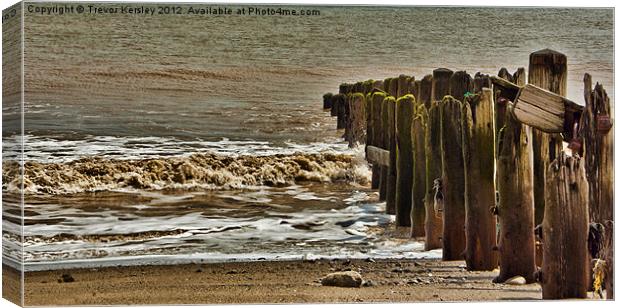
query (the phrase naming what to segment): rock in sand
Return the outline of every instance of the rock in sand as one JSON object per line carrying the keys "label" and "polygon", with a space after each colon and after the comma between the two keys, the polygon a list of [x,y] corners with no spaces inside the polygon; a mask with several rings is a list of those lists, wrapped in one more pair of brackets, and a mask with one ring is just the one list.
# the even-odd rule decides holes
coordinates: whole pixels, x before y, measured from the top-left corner
{"label": "rock in sand", "polygon": [[345,271],[343,272],[337,272],[329,274],[322,279],[321,282],[323,286],[328,286],[349,287],[355,287],[357,288],[361,286],[363,281],[362,277],[359,272],[353,271]]}

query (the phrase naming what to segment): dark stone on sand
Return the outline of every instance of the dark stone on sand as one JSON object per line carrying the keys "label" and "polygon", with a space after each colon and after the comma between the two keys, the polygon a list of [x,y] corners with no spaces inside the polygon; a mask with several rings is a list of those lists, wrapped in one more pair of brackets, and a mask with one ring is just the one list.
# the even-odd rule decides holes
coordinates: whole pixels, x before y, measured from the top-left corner
{"label": "dark stone on sand", "polygon": [[225,273],[227,274],[236,274],[239,272],[236,270],[231,270],[227,272]]}
{"label": "dark stone on sand", "polygon": [[66,273],[61,276],[62,283],[63,282],[68,283],[73,282],[76,280],[72,277],[73,276],[67,273]]}
{"label": "dark stone on sand", "polygon": [[350,288],[354,287],[357,288],[361,286],[363,282],[361,275],[357,272],[353,271],[347,271],[345,272],[337,272],[329,274],[321,280],[321,284],[324,286],[351,287]]}

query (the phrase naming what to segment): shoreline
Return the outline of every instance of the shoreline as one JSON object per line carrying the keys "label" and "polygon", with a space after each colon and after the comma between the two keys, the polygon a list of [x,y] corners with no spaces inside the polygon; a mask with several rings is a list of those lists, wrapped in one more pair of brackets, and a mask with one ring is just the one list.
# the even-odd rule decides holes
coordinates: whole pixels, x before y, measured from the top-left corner
{"label": "shoreline", "polygon": [[[178,304],[188,303],[201,304],[304,303],[412,302],[524,300],[541,300],[541,289],[538,284],[518,285],[495,284],[491,282],[499,271],[467,272],[463,261],[409,260],[338,259],[334,260],[240,262],[176,265],[153,265],[25,272],[25,305],[89,305]],[[357,288],[346,288],[322,286],[319,280],[327,274],[345,270],[358,271],[369,286]],[[18,278],[19,272],[3,266],[4,285],[10,284]]]}

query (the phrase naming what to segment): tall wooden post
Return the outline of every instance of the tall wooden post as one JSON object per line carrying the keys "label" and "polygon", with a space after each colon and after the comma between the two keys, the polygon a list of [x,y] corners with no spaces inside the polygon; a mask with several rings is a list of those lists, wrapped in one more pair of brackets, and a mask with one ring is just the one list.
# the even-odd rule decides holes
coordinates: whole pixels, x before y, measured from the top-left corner
{"label": "tall wooden post", "polygon": [[[567,82],[567,57],[563,54],[549,49],[545,49],[530,54],[528,78],[529,83],[563,96],[566,96]],[[536,224],[541,223],[543,218],[545,201],[544,197],[545,181],[544,174],[548,164],[559,155],[562,149],[562,138],[557,134],[548,134],[539,130],[533,129],[534,169],[534,182],[535,220]]]}
{"label": "tall wooden post", "polygon": [[[371,145],[376,147],[383,148],[384,144],[383,139],[384,139],[381,121],[382,103],[385,98],[385,93],[377,91],[368,94],[369,118],[370,125],[367,134],[369,140],[371,140]],[[381,168],[378,164],[373,164],[372,169],[372,188],[381,190]],[[380,201],[381,197],[381,191],[380,192]]]}
{"label": "tall wooden post", "polygon": [[426,75],[420,82],[420,87],[418,95],[419,99],[418,101],[426,106],[427,110],[431,108],[431,104],[433,100],[432,93],[433,76],[431,75]]}
{"label": "tall wooden post", "polygon": [[442,172],[442,180],[444,201],[443,218],[443,260],[461,260],[464,258],[465,244],[466,239],[464,227],[465,221],[465,203],[464,196],[465,190],[464,165],[462,151],[462,103],[450,96],[446,96],[441,103],[441,138]]}
{"label": "tall wooden post", "polygon": [[504,127],[499,137],[499,152],[497,162],[497,170],[499,194],[498,214],[500,230],[499,234],[500,274],[493,281],[501,283],[515,276],[523,276],[528,283],[533,283],[535,279],[536,264],[535,259],[534,212],[532,150],[532,139],[531,128],[518,122],[512,112],[512,106],[508,105]]}
{"label": "tall wooden post", "polygon": [[388,96],[384,101],[383,105],[386,105],[386,113],[387,117],[386,126],[386,144],[388,147],[389,153],[389,162],[386,185],[386,213],[391,214],[396,214],[396,189],[397,177],[396,154],[396,128],[395,124],[396,108],[396,99],[392,96]]}
{"label": "tall wooden post", "polygon": [[463,102],[465,94],[473,92],[473,80],[471,76],[464,71],[456,71],[450,78],[450,95],[459,101]]}
{"label": "tall wooden post", "polygon": [[[612,115],[609,98],[601,85],[597,84],[593,91],[591,76],[585,73],[584,80],[584,93],[586,105],[580,120],[580,130],[579,135],[583,138],[585,167],[589,190],[589,210],[590,222],[604,224],[614,219],[613,202],[613,181],[614,177],[613,158],[613,140]],[[613,241],[605,240],[599,252],[595,252],[594,258],[605,259],[609,252],[614,250],[609,244],[613,245]],[[613,281],[613,270],[606,276],[606,281]],[[605,230],[606,236],[613,238],[613,234]],[[613,290],[608,289],[607,294],[609,299],[609,294],[613,295]]]}
{"label": "tall wooden post", "polygon": [[436,209],[436,205],[443,204],[443,193],[435,191],[441,188],[436,186],[435,183],[439,183],[442,179],[441,136],[441,115],[440,102],[433,102],[428,112],[428,119],[425,134],[426,172],[425,218],[425,250],[437,249],[442,247],[443,227],[443,207],[439,213],[439,208]]}
{"label": "tall wooden post", "polygon": [[426,211],[424,201],[426,194],[426,164],[425,141],[425,134],[428,117],[427,111],[425,105],[419,102],[416,102],[411,128],[413,169],[412,199],[411,222],[411,237],[420,237],[425,235],[425,217]]}
{"label": "tall wooden post", "polygon": [[432,82],[431,96],[434,101],[442,101],[445,96],[450,94],[450,79],[454,72],[445,68],[438,68],[433,71]]}
{"label": "tall wooden post", "polygon": [[396,166],[397,170],[396,195],[395,199],[396,203],[396,226],[411,226],[410,215],[411,215],[412,197],[413,172],[411,126],[414,111],[415,99],[412,95],[408,94],[399,98],[396,103]]}
{"label": "tall wooden post", "polygon": [[482,92],[477,95],[467,97],[463,105],[463,154],[465,177],[465,197],[466,219],[465,227],[466,239],[466,246],[465,259],[468,270],[492,270],[498,266],[498,256],[494,248],[496,244],[496,218],[490,209],[495,207],[495,150],[494,106],[492,89],[484,88]]}
{"label": "tall wooden post", "polygon": [[346,121],[345,106],[347,98],[348,97],[344,94],[338,94],[333,97],[332,115],[337,116],[337,129],[344,129],[346,125]]}
{"label": "tall wooden post", "polygon": [[[388,112],[385,92],[375,92],[373,95],[373,105],[378,111],[378,118],[376,119],[378,122],[377,128],[375,131],[375,136],[376,146],[389,151],[389,142],[387,134],[388,134]],[[386,200],[388,179],[388,166],[381,166],[380,169],[379,198],[380,202]]]}
{"label": "tall wooden post", "polygon": [[588,231],[588,186],[585,174],[584,163],[577,157],[569,157],[560,152],[560,156],[550,163],[546,173],[545,210],[543,224],[543,260],[541,282],[543,299],[583,298],[587,296],[589,267],[587,255]]}
{"label": "tall wooden post", "polygon": [[366,133],[365,131],[366,125],[365,104],[366,106],[365,98],[365,94],[357,92],[351,95],[348,100],[348,119],[345,131],[346,140],[348,141],[350,149],[361,143],[366,139]]}

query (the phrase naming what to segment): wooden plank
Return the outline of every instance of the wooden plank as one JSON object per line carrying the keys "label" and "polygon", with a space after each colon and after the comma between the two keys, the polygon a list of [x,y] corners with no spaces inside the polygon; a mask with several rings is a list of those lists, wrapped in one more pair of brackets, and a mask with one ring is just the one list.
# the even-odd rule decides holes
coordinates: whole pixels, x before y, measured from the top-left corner
{"label": "wooden plank", "polygon": [[373,164],[378,164],[379,166],[383,166],[388,167],[390,161],[389,156],[390,152],[387,150],[382,149],[374,146],[368,146],[366,147],[367,159],[368,161]]}
{"label": "wooden plank", "polygon": [[559,133],[564,131],[565,99],[561,96],[530,84],[521,89],[514,104],[514,116],[522,123],[548,133]]}

